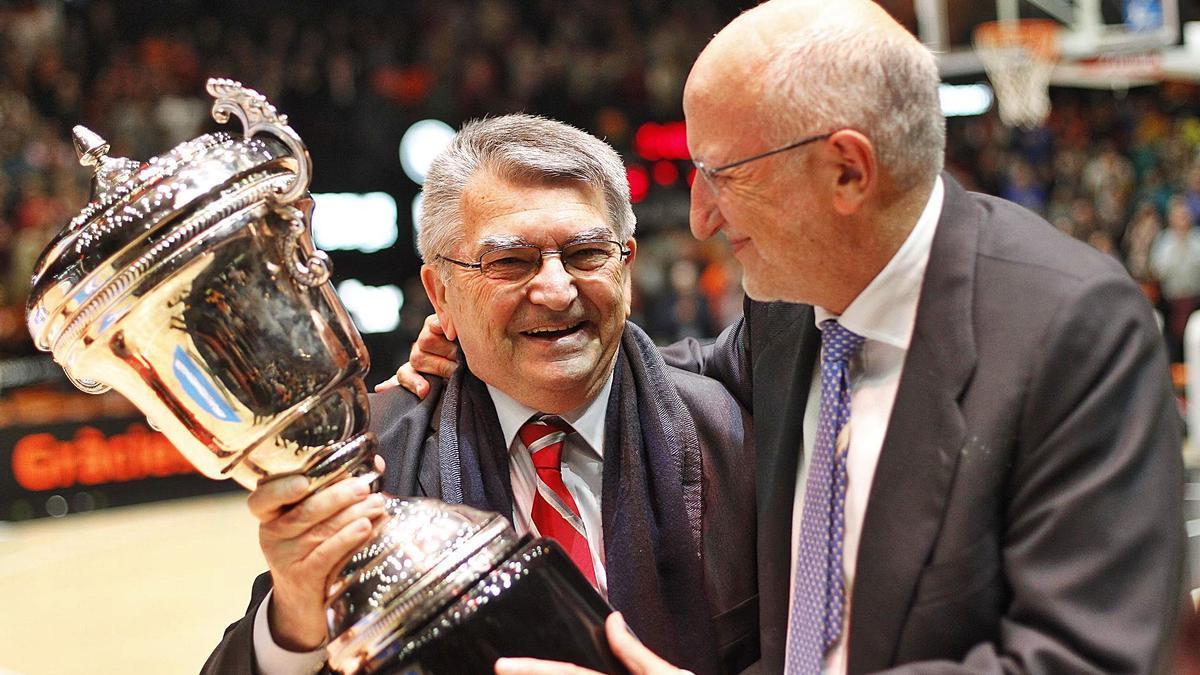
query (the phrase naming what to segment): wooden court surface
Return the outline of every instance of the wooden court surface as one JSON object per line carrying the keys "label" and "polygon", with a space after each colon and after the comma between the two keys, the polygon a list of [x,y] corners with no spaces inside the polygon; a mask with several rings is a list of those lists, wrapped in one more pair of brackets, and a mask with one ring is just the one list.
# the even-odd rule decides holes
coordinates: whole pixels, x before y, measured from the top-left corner
{"label": "wooden court surface", "polygon": [[[0,675],[28,675],[94,673],[165,674],[197,672],[228,624],[244,613],[252,578],[266,568],[257,543],[257,524],[245,508],[245,492],[119,508],[13,525],[0,524]],[[1200,455],[1193,446],[1184,453],[1190,467],[1185,506],[1195,600],[1200,606]]]}
{"label": "wooden court surface", "polygon": [[162,674],[197,673],[227,625],[244,613],[253,577],[266,569],[257,541],[257,524],[245,507],[246,493],[233,493],[121,508],[17,524],[0,524],[0,674]]}

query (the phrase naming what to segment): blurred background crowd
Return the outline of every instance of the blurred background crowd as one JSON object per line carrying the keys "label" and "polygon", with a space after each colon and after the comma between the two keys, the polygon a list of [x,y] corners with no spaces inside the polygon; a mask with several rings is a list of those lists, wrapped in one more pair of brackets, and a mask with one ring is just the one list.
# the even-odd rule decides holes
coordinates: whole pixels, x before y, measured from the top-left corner
{"label": "blurred background crowd", "polygon": [[[81,122],[111,142],[112,154],[144,160],[202,132],[215,130],[203,81],[210,76],[232,77],[265,94],[305,139],[316,164],[313,192],[387,192],[406,205],[420,188],[402,174],[396,145],[414,121],[435,117],[455,127],[472,117],[523,110],[558,118],[603,136],[631,156],[637,124],[682,120],[681,92],[690,64],[710,36],[741,8],[735,2],[695,4],[684,0],[653,0],[639,3],[488,0],[338,3],[21,2],[0,8],[0,317],[0,358],[34,354],[21,318],[34,259],[48,241],[87,201],[89,176],[76,162],[69,129]],[[652,166],[639,160],[633,168],[642,248],[637,272],[639,319],[660,339],[712,334],[736,316],[741,305],[738,273],[718,245],[698,245],[687,234],[687,150]],[[400,331],[368,338],[379,378],[395,367],[428,309],[419,284],[409,209],[401,208],[399,237],[393,248],[371,256],[334,252],[335,278],[351,274],[369,284],[398,283],[406,292]],[[675,146],[681,147],[683,128],[675,125]]]}
{"label": "blurred background crowd", "polygon": [[[521,110],[557,117],[608,139],[628,160],[640,226],[635,318],[659,341],[715,334],[740,312],[739,270],[720,242],[697,243],[687,233],[687,192],[691,174],[682,135],[680,95],[690,63],[712,33],[749,2],[489,0],[431,0],[318,3],[77,0],[73,2],[15,2],[0,7],[0,359],[35,354],[24,329],[23,308],[33,261],[48,239],[88,201],[88,172],[78,166],[70,141],[70,126],[81,122],[109,139],[113,154],[144,160],[202,132],[215,129],[202,83],[208,76],[230,76],[266,94],[309,145],[316,165],[313,192],[387,192],[406,205],[420,189],[402,173],[396,150],[399,138],[414,121],[435,117],[455,127],[471,117]],[[1200,91],[1193,85],[1171,84],[1124,93],[1055,89],[1052,115],[1044,128],[1029,132],[1004,129],[994,114],[949,119],[948,170],[970,188],[1007,197],[1043,215],[1057,227],[1121,260],[1161,311],[1173,359],[1179,360],[1183,322],[1200,300]],[[401,286],[405,298],[398,330],[369,338],[378,381],[400,362],[428,307],[420,290],[409,209],[400,208],[400,235],[393,247],[372,255],[335,252],[335,275]],[[638,143],[642,125],[652,125],[661,137],[650,154]]]}

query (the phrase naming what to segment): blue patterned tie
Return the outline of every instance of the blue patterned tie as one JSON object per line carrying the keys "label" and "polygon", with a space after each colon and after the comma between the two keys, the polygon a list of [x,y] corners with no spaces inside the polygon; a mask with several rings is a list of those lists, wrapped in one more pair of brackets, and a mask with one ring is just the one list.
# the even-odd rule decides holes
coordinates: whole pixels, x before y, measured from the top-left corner
{"label": "blue patterned tie", "polygon": [[821,672],[825,653],[836,641],[841,631],[845,597],[842,557],[845,494],[847,482],[846,459],[846,443],[838,440],[850,414],[849,360],[862,346],[864,339],[831,320],[822,321],[821,389],[818,427],[807,479],[796,561],[794,590],[791,599],[786,651],[786,672],[790,675],[816,675]]}

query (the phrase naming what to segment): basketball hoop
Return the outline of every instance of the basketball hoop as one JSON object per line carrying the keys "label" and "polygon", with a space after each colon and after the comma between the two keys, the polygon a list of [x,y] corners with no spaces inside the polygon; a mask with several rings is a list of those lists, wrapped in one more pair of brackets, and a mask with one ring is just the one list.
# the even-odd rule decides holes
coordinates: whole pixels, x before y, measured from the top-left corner
{"label": "basketball hoop", "polygon": [[1059,23],[1048,19],[1025,19],[1014,21],[999,21],[982,23],[975,28],[973,36],[974,47],[992,83],[999,106],[999,115],[1004,124],[1028,129],[1037,127],[1044,122],[1050,112],[1049,85],[1058,57],[1058,45]]}

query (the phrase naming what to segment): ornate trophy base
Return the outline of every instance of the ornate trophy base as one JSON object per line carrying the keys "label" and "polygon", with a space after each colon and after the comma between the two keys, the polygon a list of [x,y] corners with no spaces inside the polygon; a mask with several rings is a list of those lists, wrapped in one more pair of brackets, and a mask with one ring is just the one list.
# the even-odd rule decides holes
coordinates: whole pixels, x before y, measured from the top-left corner
{"label": "ornate trophy base", "polygon": [[395,674],[457,675],[464,673],[492,673],[495,660],[505,655],[569,661],[605,673],[627,673],[610,651],[604,633],[604,620],[611,611],[556,543],[526,536],[514,553],[415,634],[381,655],[380,663],[392,662],[372,672]]}

